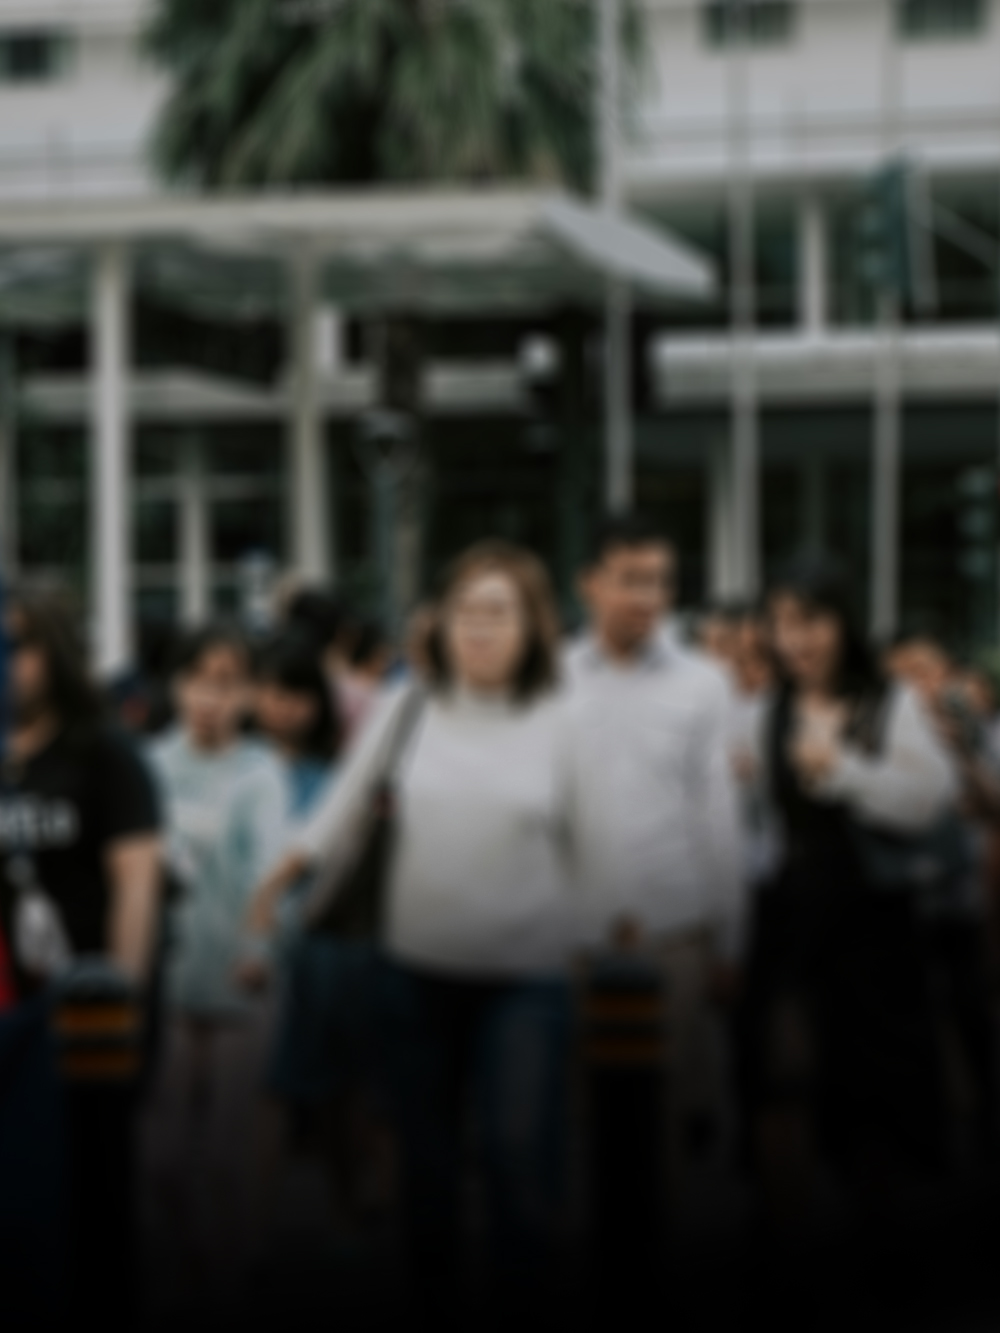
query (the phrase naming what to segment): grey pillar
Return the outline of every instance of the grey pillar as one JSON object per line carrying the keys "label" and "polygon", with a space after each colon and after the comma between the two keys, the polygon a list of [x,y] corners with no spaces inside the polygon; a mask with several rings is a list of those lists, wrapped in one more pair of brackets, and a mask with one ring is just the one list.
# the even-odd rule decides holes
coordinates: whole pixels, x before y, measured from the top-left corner
{"label": "grey pillar", "polygon": [[180,496],[180,564],[181,616],[186,625],[195,626],[207,620],[211,610],[211,601],[208,509],[205,483],[203,442],[199,435],[190,434],[184,442],[182,460]]}
{"label": "grey pillar", "polygon": [[317,363],[318,265],[314,255],[304,252],[292,257],[290,267],[292,294],[291,322],[290,429],[289,533],[291,563],[296,573],[309,582],[325,582],[331,575],[327,509],[328,481],[325,452],[324,426]]}
{"label": "grey pillar", "polygon": [[17,578],[19,561],[17,483],[16,453],[17,444],[16,380],[14,332],[0,330],[0,572],[6,579]]}
{"label": "grey pillar", "polygon": [[130,254],[123,242],[106,242],[94,255],[91,297],[91,414],[92,486],[91,519],[92,574],[91,578],[96,666],[101,675],[112,675],[133,661],[132,573],[131,556],[130,428],[128,404],[130,355]]}

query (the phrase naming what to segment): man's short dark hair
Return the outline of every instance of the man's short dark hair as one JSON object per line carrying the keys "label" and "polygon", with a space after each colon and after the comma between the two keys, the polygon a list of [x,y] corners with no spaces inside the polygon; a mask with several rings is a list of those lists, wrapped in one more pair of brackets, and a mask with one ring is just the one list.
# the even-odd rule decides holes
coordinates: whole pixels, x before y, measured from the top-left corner
{"label": "man's short dark hair", "polygon": [[918,645],[929,647],[949,660],[954,659],[955,654],[951,645],[936,620],[930,616],[907,623],[893,634],[886,646],[890,651]]}
{"label": "man's short dark hair", "polygon": [[591,569],[601,564],[607,556],[620,549],[632,549],[657,545],[673,552],[674,545],[669,536],[656,524],[646,516],[639,513],[605,517],[596,528],[590,546],[588,564]]}

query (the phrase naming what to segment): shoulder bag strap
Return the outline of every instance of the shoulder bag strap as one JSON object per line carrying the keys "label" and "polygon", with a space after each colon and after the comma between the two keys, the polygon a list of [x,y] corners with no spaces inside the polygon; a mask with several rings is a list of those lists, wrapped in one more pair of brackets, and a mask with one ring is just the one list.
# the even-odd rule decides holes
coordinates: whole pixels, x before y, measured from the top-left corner
{"label": "shoulder bag strap", "polygon": [[426,694],[422,686],[414,685],[409,691],[401,706],[400,713],[394,725],[376,788],[385,789],[393,784],[407,748],[415,733],[427,703]]}

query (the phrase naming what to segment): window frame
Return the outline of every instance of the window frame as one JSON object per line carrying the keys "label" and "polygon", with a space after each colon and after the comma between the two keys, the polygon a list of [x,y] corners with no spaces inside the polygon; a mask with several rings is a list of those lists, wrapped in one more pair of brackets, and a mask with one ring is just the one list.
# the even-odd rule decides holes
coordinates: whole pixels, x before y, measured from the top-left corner
{"label": "window frame", "polygon": [[[895,0],[895,35],[900,42],[920,44],[924,43],[973,41],[981,37],[988,31],[990,23],[990,0]],[[967,6],[972,19],[968,27],[950,26],[944,23],[935,27],[932,17],[936,6],[942,14],[947,10],[954,14],[962,5]],[[924,15],[920,21],[914,23],[914,15]]]}
{"label": "window frame", "polygon": [[[729,30],[727,11],[732,9],[737,0],[701,0],[700,19],[703,46],[713,53],[724,54],[741,46],[752,52],[771,52],[789,48],[795,43],[799,19],[799,5],[797,0],[744,0],[749,21],[736,41]],[[780,30],[768,31],[761,20],[782,15]]]}
{"label": "window frame", "polygon": [[[73,47],[73,35],[69,30],[59,27],[0,27],[0,91],[34,87],[55,82],[68,73]],[[39,52],[46,52],[45,58],[33,65],[31,61],[19,69],[14,52],[29,49],[35,44]]]}

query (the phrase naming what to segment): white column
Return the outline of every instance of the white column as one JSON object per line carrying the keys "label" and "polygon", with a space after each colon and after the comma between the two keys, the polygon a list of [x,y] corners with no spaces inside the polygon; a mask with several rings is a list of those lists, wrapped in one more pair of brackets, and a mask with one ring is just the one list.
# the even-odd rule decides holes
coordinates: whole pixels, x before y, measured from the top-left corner
{"label": "white column", "polygon": [[[631,370],[631,295],[627,284],[613,276],[608,276],[605,299],[605,505],[609,513],[626,513],[632,508],[634,492],[634,451],[630,396]],[[621,50],[621,0],[597,0],[599,53],[598,114],[602,208],[612,217],[622,212],[622,185],[620,168]]]}
{"label": "white column", "polygon": [[827,223],[822,200],[814,191],[809,191],[801,199],[799,210],[799,258],[798,287],[799,323],[802,330],[808,337],[820,337],[826,329],[829,317],[828,291]]}
{"label": "white column", "polygon": [[101,675],[109,675],[129,665],[133,658],[133,633],[131,595],[131,567],[130,438],[128,401],[130,353],[130,257],[124,243],[108,241],[94,255],[91,302],[91,407],[92,497],[91,506],[92,592],[96,666]]}
{"label": "white column", "polygon": [[180,496],[180,548],[181,558],[180,581],[182,619],[186,625],[196,626],[208,620],[211,607],[208,511],[205,482],[203,442],[198,435],[192,434],[185,440],[182,461]]}
{"label": "white column", "polygon": [[755,359],[757,312],[756,285],[755,203],[750,140],[750,69],[748,55],[747,15],[743,6],[730,6],[727,12],[730,48],[728,59],[728,101],[730,176],[728,220],[730,229],[731,395],[731,483],[733,499],[735,593],[744,597],[755,597],[760,586],[760,457],[757,372]]}
{"label": "white column", "polygon": [[901,466],[902,462],[901,426],[901,401],[898,313],[894,297],[886,296],[882,298],[879,322],[881,345],[876,357],[876,372],[872,461],[871,534],[872,567],[871,630],[874,637],[884,639],[892,635],[898,624]]}
{"label": "white column", "polygon": [[728,439],[723,435],[712,441],[708,458],[708,519],[707,528],[708,550],[709,590],[712,599],[729,599],[738,591],[738,581],[734,569],[734,542],[735,530],[730,448]]}
{"label": "white column", "polygon": [[311,582],[325,582],[331,575],[327,509],[328,488],[322,411],[317,370],[317,324],[319,309],[317,299],[317,263],[311,254],[305,252],[293,257],[290,263],[292,295],[291,309],[290,440],[289,531],[291,542],[291,564],[297,574]]}
{"label": "white column", "polygon": [[[897,297],[888,290],[880,295],[878,306],[878,345],[874,369],[874,401],[871,476],[870,544],[872,567],[870,627],[873,637],[887,639],[898,626],[900,567],[901,408],[900,313]],[[887,4],[884,8],[881,58],[881,111],[880,146],[885,159],[900,147],[900,113],[902,105],[901,67],[893,23],[894,8]]]}
{"label": "white column", "polygon": [[0,331],[0,573],[6,579],[17,578],[19,553],[16,454],[17,417],[15,404],[16,386],[16,371],[13,334]]}

